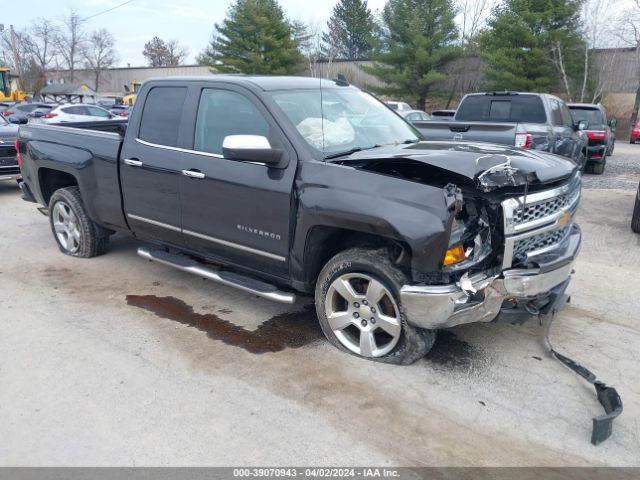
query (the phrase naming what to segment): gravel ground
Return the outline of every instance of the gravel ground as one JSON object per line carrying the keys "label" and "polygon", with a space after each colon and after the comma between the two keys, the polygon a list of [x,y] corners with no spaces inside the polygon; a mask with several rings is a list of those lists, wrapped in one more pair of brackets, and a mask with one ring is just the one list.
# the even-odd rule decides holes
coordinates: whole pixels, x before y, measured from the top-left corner
{"label": "gravel ground", "polygon": [[288,308],[142,260],[135,255],[136,241],[123,235],[114,237],[108,254],[88,261],[60,255],[51,236],[48,222],[31,204],[21,201],[14,185],[0,184],[0,329],[0,465],[292,465],[528,466],[605,465],[640,466],[640,385],[637,380],[640,349],[638,277],[640,270],[640,237],[629,230],[635,189],[640,178],[640,145],[619,144],[603,176],[586,175],[578,219],[585,239],[570,291],[573,303],[555,319],[550,336],[556,348],[591,368],[601,379],[617,388],[625,403],[625,413],[615,422],[613,437],[597,448],[590,444],[591,417],[602,413],[591,386],[550,358],[542,346],[540,325],[471,324],[441,332],[431,354],[408,368],[366,362],[337,351],[324,341],[306,299]]}

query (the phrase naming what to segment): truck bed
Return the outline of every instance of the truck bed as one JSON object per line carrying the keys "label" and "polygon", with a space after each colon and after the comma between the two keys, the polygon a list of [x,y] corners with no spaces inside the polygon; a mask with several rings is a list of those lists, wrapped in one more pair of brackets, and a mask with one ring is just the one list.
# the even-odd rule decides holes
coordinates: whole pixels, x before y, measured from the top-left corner
{"label": "truck bed", "polygon": [[59,124],[44,124],[30,123],[20,127],[19,138],[22,142],[28,141],[30,154],[24,156],[22,171],[24,180],[36,191],[32,191],[38,202],[47,205],[52,186],[40,181],[47,169],[65,173],[76,178],[83,197],[92,199],[86,206],[90,217],[99,224],[124,229],[126,225],[121,208],[121,201],[118,160],[124,132],[126,128],[126,121],[100,121],[98,122],[79,122]]}

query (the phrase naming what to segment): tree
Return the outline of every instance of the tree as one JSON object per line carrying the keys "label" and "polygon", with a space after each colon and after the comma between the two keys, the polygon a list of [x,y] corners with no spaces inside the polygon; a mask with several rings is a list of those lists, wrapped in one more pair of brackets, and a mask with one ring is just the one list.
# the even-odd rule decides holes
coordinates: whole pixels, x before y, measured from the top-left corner
{"label": "tree", "polygon": [[484,73],[488,81],[488,88],[499,90],[547,91],[554,88],[561,79],[568,96],[571,101],[571,86],[580,75],[581,69],[580,61],[583,44],[579,31],[580,23],[579,10],[581,0],[507,0],[494,9],[492,16],[488,22],[489,29],[479,36],[479,44],[482,57],[486,63]]}
{"label": "tree", "polygon": [[634,67],[636,71],[637,84],[634,105],[631,114],[629,127],[632,128],[638,120],[638,115],[640,108],[640,0],[635,0],[634,5],[629,11],[625,11],[619,20],[617,25],[619,38],[626,44],[634,50],[634,57],[635,63]]}
{"label": "tree", "polygon": [[368,8],[366,0],[341,0],[334,6],[333,13],[327,24],[328,31],[323,34],[323,43],[329,44],[329,48],[336,48],[338,58],[355,60],[368,57],[375,46],[377,27],[370,9]]}
{"label": "tree", "polygon": [[230,6],[226,17],[221,24],[216,24],[209,46],[198,56],[198,61],[203,64],[213,66],[221,72],[232,72],[266,74],[292,74],[302,60],[300,55],[292,26],[285,16],[282,9],[276,0],[238,0]]}
{"label": "tree", "polygon": [[114,47],[115,42],[113,37],[105,28],[92,32],[85,44],[83,53],[85,61],[85,67],[93,72],[94,80],[94,89],[97,93],[99,89],[101,74],[107,69],[111,67],[115,64],[117,58]]}
{"label": "tree", "polygon": [[322,48],[320,38],[321,27],[319,22],[311,22],[307,24],[301,21],[297,20],[292,23],[293,37],[298,46],[299,53],[303,56],[306,62],[310,76],[315,78],[320,76],[321,70],[319,67],[319,62],[322,58]]}
{"label": "tree", "polygon": [[591,84],[592,97],[593,101],[601,96],[605,87],[605,78],[604,74],[606,70],[602,70],[603,65],[609,66],[616,56],[615,52],[610,56],[597,68],[593,65],[592,58],[592,50],[600,46],[605,39],[604,36],[612,37],[611,32],[607,31],[615,23],[612,12],[616,11],[616,0],[584,0],[581,15],[584,44],[582,83],[580,91],[579,101],[584,102],[587,97],[590,84]]}
{"label": "tree", "polygon": [[69,14],[63,22],[62,28],[56,32],[55,39],[55,43],[57,51],[62,58],[69,72],[70,81],[74,82],[74,74],[76,66],[80,59],[83,48],[83,44],[85,40],[85,33],[82,27],[84,22],[75,10],[71,9]]}
{"label": "tree", "polygon": [[57,30],[52,22],[44,18],[40,18],[33,21],[28,31],[29,33],[27,40],[26,49],[37,65],[44,70],[48,68],[53,59],[57,54],[55,46],[55,38]]}
{"label": "tree", "polygon": [[149,66],[156,67],[163,66],[169,54],[167,46],[165,42],[161,38],[154,36],[151,41],[145,43],[143,51],[143,56],[147,59]]}
{"label": "tree", "polygon": [[460,55],[460,49],[456,44],[458,33],[454,20],[456,11],[452,0],[389,0],[382,11],[382,30],[380,51],[372,56],[376,63],[372,66],[362,68],[383,81],[387,86],[374,89],[383,94],[397,96],[401,98],[411,97],[418,108],[424,108],[427,96],[434,84],[445,80],[447,76],[443,71],[443,66]]}
{"label": "tree", "polygon": [[457,0],[457,9],[459,13],[460,21],[460,45],[464,50],[469,50],[474,41],[476,36],[485,24],[488,18],[488,14],[490,13],[492,0]]}
{"label": "tree", "polygon": [[183,63],[189,52],[187,48],[179,44],[178,40],[172,39],[166,42],[166,58],[164,64],[167,66],[177,66],[183,64]]}

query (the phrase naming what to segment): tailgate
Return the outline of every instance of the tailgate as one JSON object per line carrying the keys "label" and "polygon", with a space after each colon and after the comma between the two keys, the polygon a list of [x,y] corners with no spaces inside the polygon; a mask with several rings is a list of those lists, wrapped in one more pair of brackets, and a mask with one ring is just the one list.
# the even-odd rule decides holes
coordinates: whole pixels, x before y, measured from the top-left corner
{"label": "tailgate", "polygon": [[474,122],[434,122],[425,121],[421,122],[413,122],[413,125],[424,135],[427,140],[441,140],[474,141],[492,143],[515,146],[515,137],[517,129],[517,123],[496,123]]}

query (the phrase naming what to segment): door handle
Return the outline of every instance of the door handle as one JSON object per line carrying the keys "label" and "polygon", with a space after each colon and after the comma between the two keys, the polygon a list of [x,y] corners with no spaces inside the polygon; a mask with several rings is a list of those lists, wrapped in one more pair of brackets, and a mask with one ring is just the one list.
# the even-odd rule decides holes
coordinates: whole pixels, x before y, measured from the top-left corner
{"label": "door handle", "polygon": [[181,171],[182,175],[192,178],[200,179],[204,179],[205,178],[205,174],[199,171],[195,170],[183,170]]}
{"label": "door handle", "polygon": [[140,167],[143,165],[142,161],[137,160],[133,159],[124,159],[124,163],[131,166],[136,167]]}

